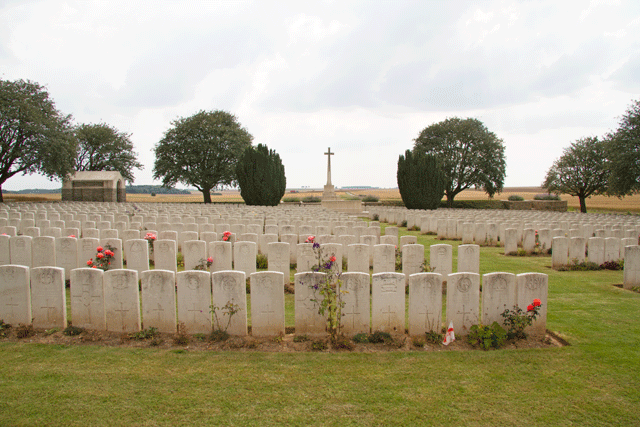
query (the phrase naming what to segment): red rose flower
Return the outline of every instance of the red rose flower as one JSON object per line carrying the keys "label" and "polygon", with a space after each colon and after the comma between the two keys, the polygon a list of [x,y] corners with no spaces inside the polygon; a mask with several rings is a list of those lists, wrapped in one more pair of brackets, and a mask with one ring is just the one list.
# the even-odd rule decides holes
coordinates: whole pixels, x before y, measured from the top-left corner
{"label": "red rose flower", "polygon": [[104,254],[103,253],[99,253],[95,256],[99,259],[100,259],[104,258]]}
{"label": "red rose flower", "polygon": [[534,310],[534,306],[530,304],[531,305],[528,305],[527,309],[528,311],[532,311]]}
{"label": "red rose flower", "polygon": [[208,257],[207,260],[208,263],[212,263],[213,262],[213,258],[212,257]]}
{"label": "red rose flower", "polygon": [[110,250],[106,250],[105,253],[105,255],[110,256],[110,257],[114,255],[114,252]]}
{"label": "red rose flower", "polygon": [[335,256],[331,256],[329,259],[330,262],[334,262],[336,261],[336,257]]}
{"label": "red rose flower", "polygon": [[103,250],[104,249],[100,246],[98,246],[96,250],[98,251],[96,252],[102,252]]}
{"label": "red rose flower", "polygon": [[541,300],[536,298],[536,299],[533,300],[533,305],[534,307],[538,307],[541,306]]}
{"label": "red rose flower", "polygon": [[92,263],[92,259],[91,259],[87,261],[87,265],[90,266],[91,266],[93,262]]}

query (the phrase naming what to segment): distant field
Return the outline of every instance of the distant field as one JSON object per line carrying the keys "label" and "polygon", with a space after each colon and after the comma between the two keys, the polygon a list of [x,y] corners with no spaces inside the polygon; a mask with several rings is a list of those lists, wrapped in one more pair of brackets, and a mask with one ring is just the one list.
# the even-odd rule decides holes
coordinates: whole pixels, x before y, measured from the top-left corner
{"label": "distant field", "polygon": [[[619,198],[614,197],[594,196],[587,200],[587,211],[601,211],[640,212],[640,194]],[[152,196],[148,194],[127,194],[127,202],[150,203],[201,203],[203,199],[201,193],[195,192],[188,195],[160,195]],[[401,200],[398,189],[364,189],[360,190],[337,190],[339,196],[358,195],[372,195],[377,197],[381,200]],[[532,199],[537,194],[544,194],[544,190],[538,187],[509,187],[499,194],[495,195],[494,200],[507,200],[510,195],[519,195],[528,200]],[[60,201],[61,197],[59,194],[4,194],[4,201]],[[222,191],[220,196],[212,196],[212,202],[243,203],[239,191]],[[482,191],[467,190],[457,195],[456,200],[488,200],[488,195]],[[301,198],[308,196],[322,197],[322,191],[307,191],[309,192],[285,193],[284,198],[294,197]],[[570,208],[579,209],[579,198],[561,194],[561,199],[567,201]]]}

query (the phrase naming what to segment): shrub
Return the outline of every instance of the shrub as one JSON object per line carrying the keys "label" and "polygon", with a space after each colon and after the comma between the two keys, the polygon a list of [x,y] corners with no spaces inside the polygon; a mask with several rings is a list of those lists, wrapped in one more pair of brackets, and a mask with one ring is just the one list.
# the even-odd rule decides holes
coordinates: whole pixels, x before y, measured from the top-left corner
{"label": "shrub", "polygon": [[585,261],[578,263],[578,259],[573,259],[571,263],[567,265],[561,266],[558,269],[558,271],[593,271],[602,270],[603,267],[594,262]]}
{"label": "shrub", "polygon": [[507,332],[496,321],[491,326],[477,325],[473,325],[470,329],[467,339],[468,343],[474,346],[478,346],[484,350],[487,350],[491,348],[500,348],[504,343],[507,336]]}
{"label": "shrub", "polygon": [[258,253],[256,257],[256,268],[266,270],[268,267],[268,259],[266,255],[261,253]]}
{"label": "shrub", "polygon": [[303,334],[304,335],[295,335],[292,341],[297,343],[300,342],[304,342],[309,341],[309,337],[308,336]]}
{"label": "shrub", "polygon": [[433,344],[443,344],[444,335],[435,331],[429,331],[427,332],[426,333],[426,341]]}
{"label": "shrub", "polygon": [[0,337],[6,337],[9,329],[13,326],[12,325],[4,322],[4,321],[0,319]]}
{"label": "shrub", "polygon": [[241,196],[247,205],[274,206],[278,205],[286,190],[286,183],[285,170],[279,155],[273,150],[269,150],[267,146],[259,143],[256,147],[250,146],[245,149],[236,166],[236,174]]}
{"label": "shrub", "polygon": [[369,335],[368,339],[370,343],[392,343],[393,339],[389,333],[380,331],[377,331]]}
{"label": "shrub", "polygon": [[624,268],[624,260],[620,260],[616,261],[607,261],[602,264],[601,267],[606,270],[623,270]]}
{"label": "shrub", "polygon": [[150,327],[141,331],[129,334],[129,338],[135,340],[144,340],[151,339],[155,337],[160,333],[157,329],[158,328]]}
{"label": "shrub", "polygon": [[35,332],[32,324],[25,325],[20,323],[16,329],[16,337],[19,339],[27,338],[32,336],[35,335]]}
{"label": "shrub", "polygon": [[311,346],[312,350],[317,351],[322,351],[327,349],[327,343],[324,341],[319,340],[317,341],[313,341]]}
{"label": "shrub", "polygon": [[359,333],[354,336],[352,340],[356,343],[361,343],[361,344],[370,342],[369,341],[369,337],[368,334],[364,333]]}
{"label": "shrub", "polygon": [[63,334],[67,336],[75,336],[79,335],[85,331],[85,329],[84,328],[71,325],[67,326],[63,331]]}
{"label": "shrub", "polygon": [[534,200],[557,200],[555,201],[561,200],[558,194],[537,194],[534,196]]}
{"label": "shrub", "polygon": [[541,301],[538,299],[534,299],[533,303],[527,307],[527,312],[525,312],[516,305],[512,310],[506,310],[500,315],[505,319],[504,324],[508,327],[507,336],[508,339],[526,339],[526,334],[524,331],[527,326],[530,326],[539,314],[539,310],[541,306]]}
{"label": "shrub", "polygon": [[406,208],[411,209],[437,209],[444,194],[445,188],[445,176],[441,168],[437,157],[427,154],[421,152],[415,153],[410,150],[406,150],[405,155],[400,155],[397,168],[397,179],[399,191]]}
{"label": "shrub", "polygon": [[510,201],[524,201],[524,198],[522,196],[516,195],[512,195],[508,197],[509,202]]}
{"label": "shrub", "polygon": [[284,202],[292,203],[296,202],[300,202],[300,198],[296,197],[286,197],[281,200]]}
{"label": "shrub", "polygon": [[379,200],[379,198],[375,196],[371,195],[367,195],[361,200],[364,202],[378,202]]}
{"label": "shrub", "polygon": [[304,196],[306,197],[302,198],[302,202],[307,203],[317,203],[321,202],[321,201],[320,197],[314,196]]}

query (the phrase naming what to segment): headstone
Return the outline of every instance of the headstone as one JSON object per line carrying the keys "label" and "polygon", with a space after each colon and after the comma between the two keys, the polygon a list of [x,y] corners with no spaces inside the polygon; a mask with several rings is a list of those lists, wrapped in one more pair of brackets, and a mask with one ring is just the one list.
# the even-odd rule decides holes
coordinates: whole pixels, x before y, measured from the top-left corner
{"label": "headstone", "polygon": [[[231,271],[227,270],[213,273],[211,278],[212,282],[213,298],[213,304],[216,308],[215,313],[212,313],[214,329],[220,326],[231,335],[244,336],[248,334],[247,318],[246,281],[246,275],[240,271]],[[230,304],[237,312],[231,316],[228,304]]]}
{"label": "headstone", "polygon": [[157,240],[153,242],[154,247],[155,269],[171,271],[175,274],[177,273],[177,244],[175,240]]}
{"label": "headstone", "polygon": [[202,260],[206,260],[206,242],[199,240],[189,240],[183,242],[183,251],[182,251],[184,259],[184,270],[194,270],[196,266],[200,264]]}
{"label": "headstone", "polygon": [[401,250],[404,245],[411,244],[417,244],[417,236],[407,235],[400,237],[400,242],[399,249]]}
{"label": "headstone", "polygon": [[354,272],[346,272],[341,275],[342,284],[341,288],[347,293],[342,294],[342,300],[345,304],[342,308],[342,327],[345,334],[352,335],[370,332],[370,277],[368,273]]}
{"label": "headstone", "polygon": [[605,261],[605,242],[604,238],[600,237],[593,237],[588,239],[588,260],[597,264],[598,265],[602,265]]}
{"label": "headstone", "polygon": [[405,279],[404,274],[398,273],[380,273],[372,275],[372,331],[392,332],[404,334],[405,330]]}
{"label": "headstone", "polygon": [[145,329],[152,327],[163,333],[177,333],[176,304],[176,279],[174,271],[156,269],[142,272],[140,275],[141,283],[142,313]]}
{"label": "headstone", "polygon": [[417,244],[405,244],[402,249],[402,271],[405,276],[405,281],[408,286],[409,276],[413,274],[422,272],[422,267],[424,263],[424,246]]}
{"label": "headstone", "polygon": [[[620,244],[620,239],[616,237],[609,237],[605,239],[605,262],[610,261],[617,261],[621,259],[620,253],[621,249]],[[555,252],[555,247],[554,250]]]}
{"label": "headstone", "polygon": [[475,224],[470,222],[465,222],[464,224],[463,222],[462,235],[462,244],[473,244],[474,240]]}
{"label": "headstone", "polygon": [[568,238],[564,237],[554,237],[552,241],[552,268],[557,268],[568,264],[568,252],[569,242]]}
{"label": "headstone", "polygon": [[409,276],[409,320],[408,331],[410,336],[421,336],[428,332],[440,333],[442,320],[442,275],[435,273],[417,273]]}
{"label": "headstone", "polygon": [[[55,240],[56,266],[65,269],[65,278],[71,278],[71,271],[76,268],[78,268],[78,242],[76,238],[68,237],[62,237]],[[86,265],[82,265],[81,267],[86,267]]]}
{"label": "headstone", "polygon": [[310,272],[313,266],[318,264],[318,262],[316,254],[313,248],[313,244],[309,243],[299,243],[297,246],[298,259],[297,262],[297,273]]}
{"label": "headstone", "polygon": [[455,334],[462,336],[468,335],[471,327],[479,322],[479,295],[480,275],[473,273],[456,273],[448,275],[447,286],[446,319],[446,326],[453,322]]}
{"label": "headstone", "polygon": [[11,264],[16,265],[21,265],[29,267],[33,266],[32,265],[32,238],[27,236],[16,236],[10,238],[10,254]]}
{"label": "headstone", "polygon": [[636,245],[624,247],[624,261],[623,284],[624,289],[631,289],[640,286],[640,246]]}
{"label": "headstone", "polygon": [[373,272],[374,274],[386,272],[395,272],[395,264],[396,259],[395,252],[395,246],[387,244],[382,244],[374,246],[373,251]]}
{"label": "headstone", "polygon": [[297,254],[298,234],[281,234],[280,238],[281,242],[288,243],[289,245],[290,264],[295,264],[297,261]]}
{"label": "headstone", "polygon": [[47,236],[38,237],[32,238],[32,267],[56,266],[55,237]]}
{"label": "headstone", "polygon": [[27,325],[32,323],[32,310],[30,284],[29,267],[16,265],[4,265],[0,267],[0,319],[7,323],[14,325],[22,324]]}
{"label": "headstone", "polygon": [[574,259],[577,263],[581,263],[585,261],[586,244],[584,237],[570,237],[569,252],[569,260],[574,261]]}
{"label": "headstone", "polygon": [[213,258],[213,263],[210,269],[212,272],[228,270],[232,270],[232,259],[233,255],[232,250],[232,243],[227,241],[217,241],[213,242],[209,242],[209,253],[208,251],[209,256]]}
{"label": "headstone", "polygon": [[539,273],[523,273],[516,276],[517,294],[517,304],[522,310],[526,311],[528,305],[532,303],[535,298],[540,299],[542,303],[539,311],[539,315],[532,325],[525,329],[525,333],[538,338],[544,337],[546,333],[546,328],[548,292],[548,275]]}
{"label": "headstone", "polygon": [[57,327],[62,328],[66,328],[67,324],[66,301],[65,282],[64,269],[56,267],[35,267],[30,270],[31,288],[32,318],[32,323],[35,328],[40,328],[47,329]]}
{"label": "headstone", "polygon": [[479,263],[480,249],[478,245],[459,245],[458,248],[458,259],[457,272],[466,272],[479,274]]}
{"label": "headstone", "polygon": [[448,275],[452,273],[452,246],[447,244],[430,245],[430,267],[434,273],[438,273],[442,275],[442,280],[447,281]]}
{"label": "headstone", "polygon": [[347,270],[350,272],[356,272],[369,273],[369,249],[368,245],[360,244],[353,244],[348,246],[347,247]]}
{"label": "headstone", "polygon": [[516,284],[516,276],[511,273],[494,272],[482,275],[482,325],[489,326],[496,322],[504,327],[504,318],[500,315],[506,310],[512,310],[517,303]]}
{"label": "headstone", "polygon": [[339,273],[342,272],[343,248],[342,244],[334,243],[326,243],[322,244],[320,249],[322,254],[323,261],[327,262],[333,257],[335,257],[334,265],[332,266],[333,270]]}
{"label": "headstone", "polygon": [[282,272],[272,271],[265,271],[255,273],[250,276],[251,311],[252,333],[253,336],[271,336],[284,335],[285,331],[285,324],[284,287],[283,289],[284,276]]}
{"label": "headstone", "polygon": [[290,280],[290,268],[289,243],[279,242],[268,243],[267,255],[268,261],[268,271],[277,272],[282,272],[283,284],[288,284]]}
{"label": "headstone", "polygon": [[[114,254],[111,259],[110,269],[119,269],[123,268],[123,258],[122,241],[119,239],[104,239],[101,243],[104,250],[109,249],[114,252]],[[79,267],[83,267],[86,265],[79,265]]]}
{"label": "headstone", "polygon": [[117,269],[104,272],[103,278],[106,320],[106,331],[128,333],[140,331],[141,327],[140,304],[138,281],[138,272],[130,269]]}
{"label": "headstone", "polygon": [[6,235],[0,235],[0,266],[7,265],[11,264],[10,251],[10,236]]}
{"label": "headstone", "polygon": [[323,297],[320,293],[320,289],[327,277],[325,273],[317,272],[304,272],[295,275],[295,328],[296,334],[305,335],[318,336],[326,334],[327,321],[324,315],[319,314],[319,310]]}
{"label": "headstone", "polygon": [[71,271],[70,276],[70,291],[72,320],[74,326],[91,330],[106,331],[106,318],[103,279],[104,270],[89,268],[76,268]]}
{"label": "headstone", "polygon": [[210,272],[202,271],[189,270],[180,272],[176,275],[177,283],[177,306],[178,322],[186,327],[186,332],[190,334],[201,333],[210,333],[212,329],[212,317],[211,313],[212,295]]}
{"label": "headstone", "polygon": [[257,243],[250,241],[241,241],[234,244],[233,250],[234,254],[233,256],[234,260],[234,270],[244,272],[247,277],[256,272]]}
{"label": "headstone", "polygon": [[127,263],[127,269],[136,270],[139,274],[144,271],[149,270],[149,245],[146,239],[132,239],[125,242],[124,243],[125,248],[124,253]]}

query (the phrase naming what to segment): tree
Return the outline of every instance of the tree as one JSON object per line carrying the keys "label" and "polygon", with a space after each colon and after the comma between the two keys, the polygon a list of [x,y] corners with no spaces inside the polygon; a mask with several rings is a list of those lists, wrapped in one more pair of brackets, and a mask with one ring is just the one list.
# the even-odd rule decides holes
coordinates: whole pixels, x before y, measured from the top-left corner
{"label": "tree", "polygon": [[640,191],[640,100],[635,100],[623,116],[615,133],[609,135],[608,149],[607,153],[610,160],[610,168],[609,193],[615,195],[622,196]]}
{"label": "tree", "polygon": [[249,147],[245,150],[237,164],[236,171],[237,180],[241,190],[241,196],[247,205],[277,206],[282,198],[286,190],[286,183],[285,170],[279,155],[273,150],[269,150],[267,146],[259,143],[257,147]]}
{"label": "tree", "polygon": [[471,118],[464,119],[453,117],[432,125],[422,130],[415,140],[414,153],[420,152],[434,155],[439,159],[442,170],[445,175],[445,191],[448,206],[452,208],[454,197],[459,193],[473,186],[483,187],[490,197],[503,189],[504,178],[506,174],[506,165],[503,141],[485,127],[481,121]]}
{"label": "tree", "polygon": [[195,187],[203,193],[205,203],[211,203],[210,190],[223,185],[232,185],[236,183],[235,166],[244,149],[250,146],[253,138],[246,129],[242,128],[235,116],[227,112],[217,110],[212,112],[201,111],[192,116],[174,120],[171,127],[155,147],[154,179],[162,179],[163,187],[172,187],[178,182]]}
{"label": "tree", "polygon": [[567,194],[578,197],[580,202],[581,212],[586,213],[586,199],[592,195],[603,194],[607,193],[609,172],[606,156],[606,142],[600,140],[596,137],[588,137],[577,140],[569,147],[564,149],[563,155],[557,159],[548,171],[542,186],[550,192]]}
{"label": "tree", "polygon": [[2,202],[2,185],[6,180],[19,173],[24,174],[40,173],[51,179],[63,179],[74,170],[75,144],[70,123],[71,117],[58,111],[45,88],[34,82],[19,80],[15,82],[0,80],[0,202]]}
{"label": "tree", "polygon": [[399,155],[397,174],[398,187],[405,207],[409,209],[437,209],[439,206],[445,191],[445,177],[435,156],[426,154],[419,152],[413,154],[411,150],[407,150],[405,156]]}
{"label": "tree", "polygon": [[136,154],[133,150],[133,145],[128,134],[120,132],[115,128],[103,123],[101,124],[85,124],[78,126],[75,130],[75,135],[78,142],[78,146],[75,167],[77,171],[118,171],[128,183],[134,182],[133,168],[142,169],[143,165],[136,161]]}

